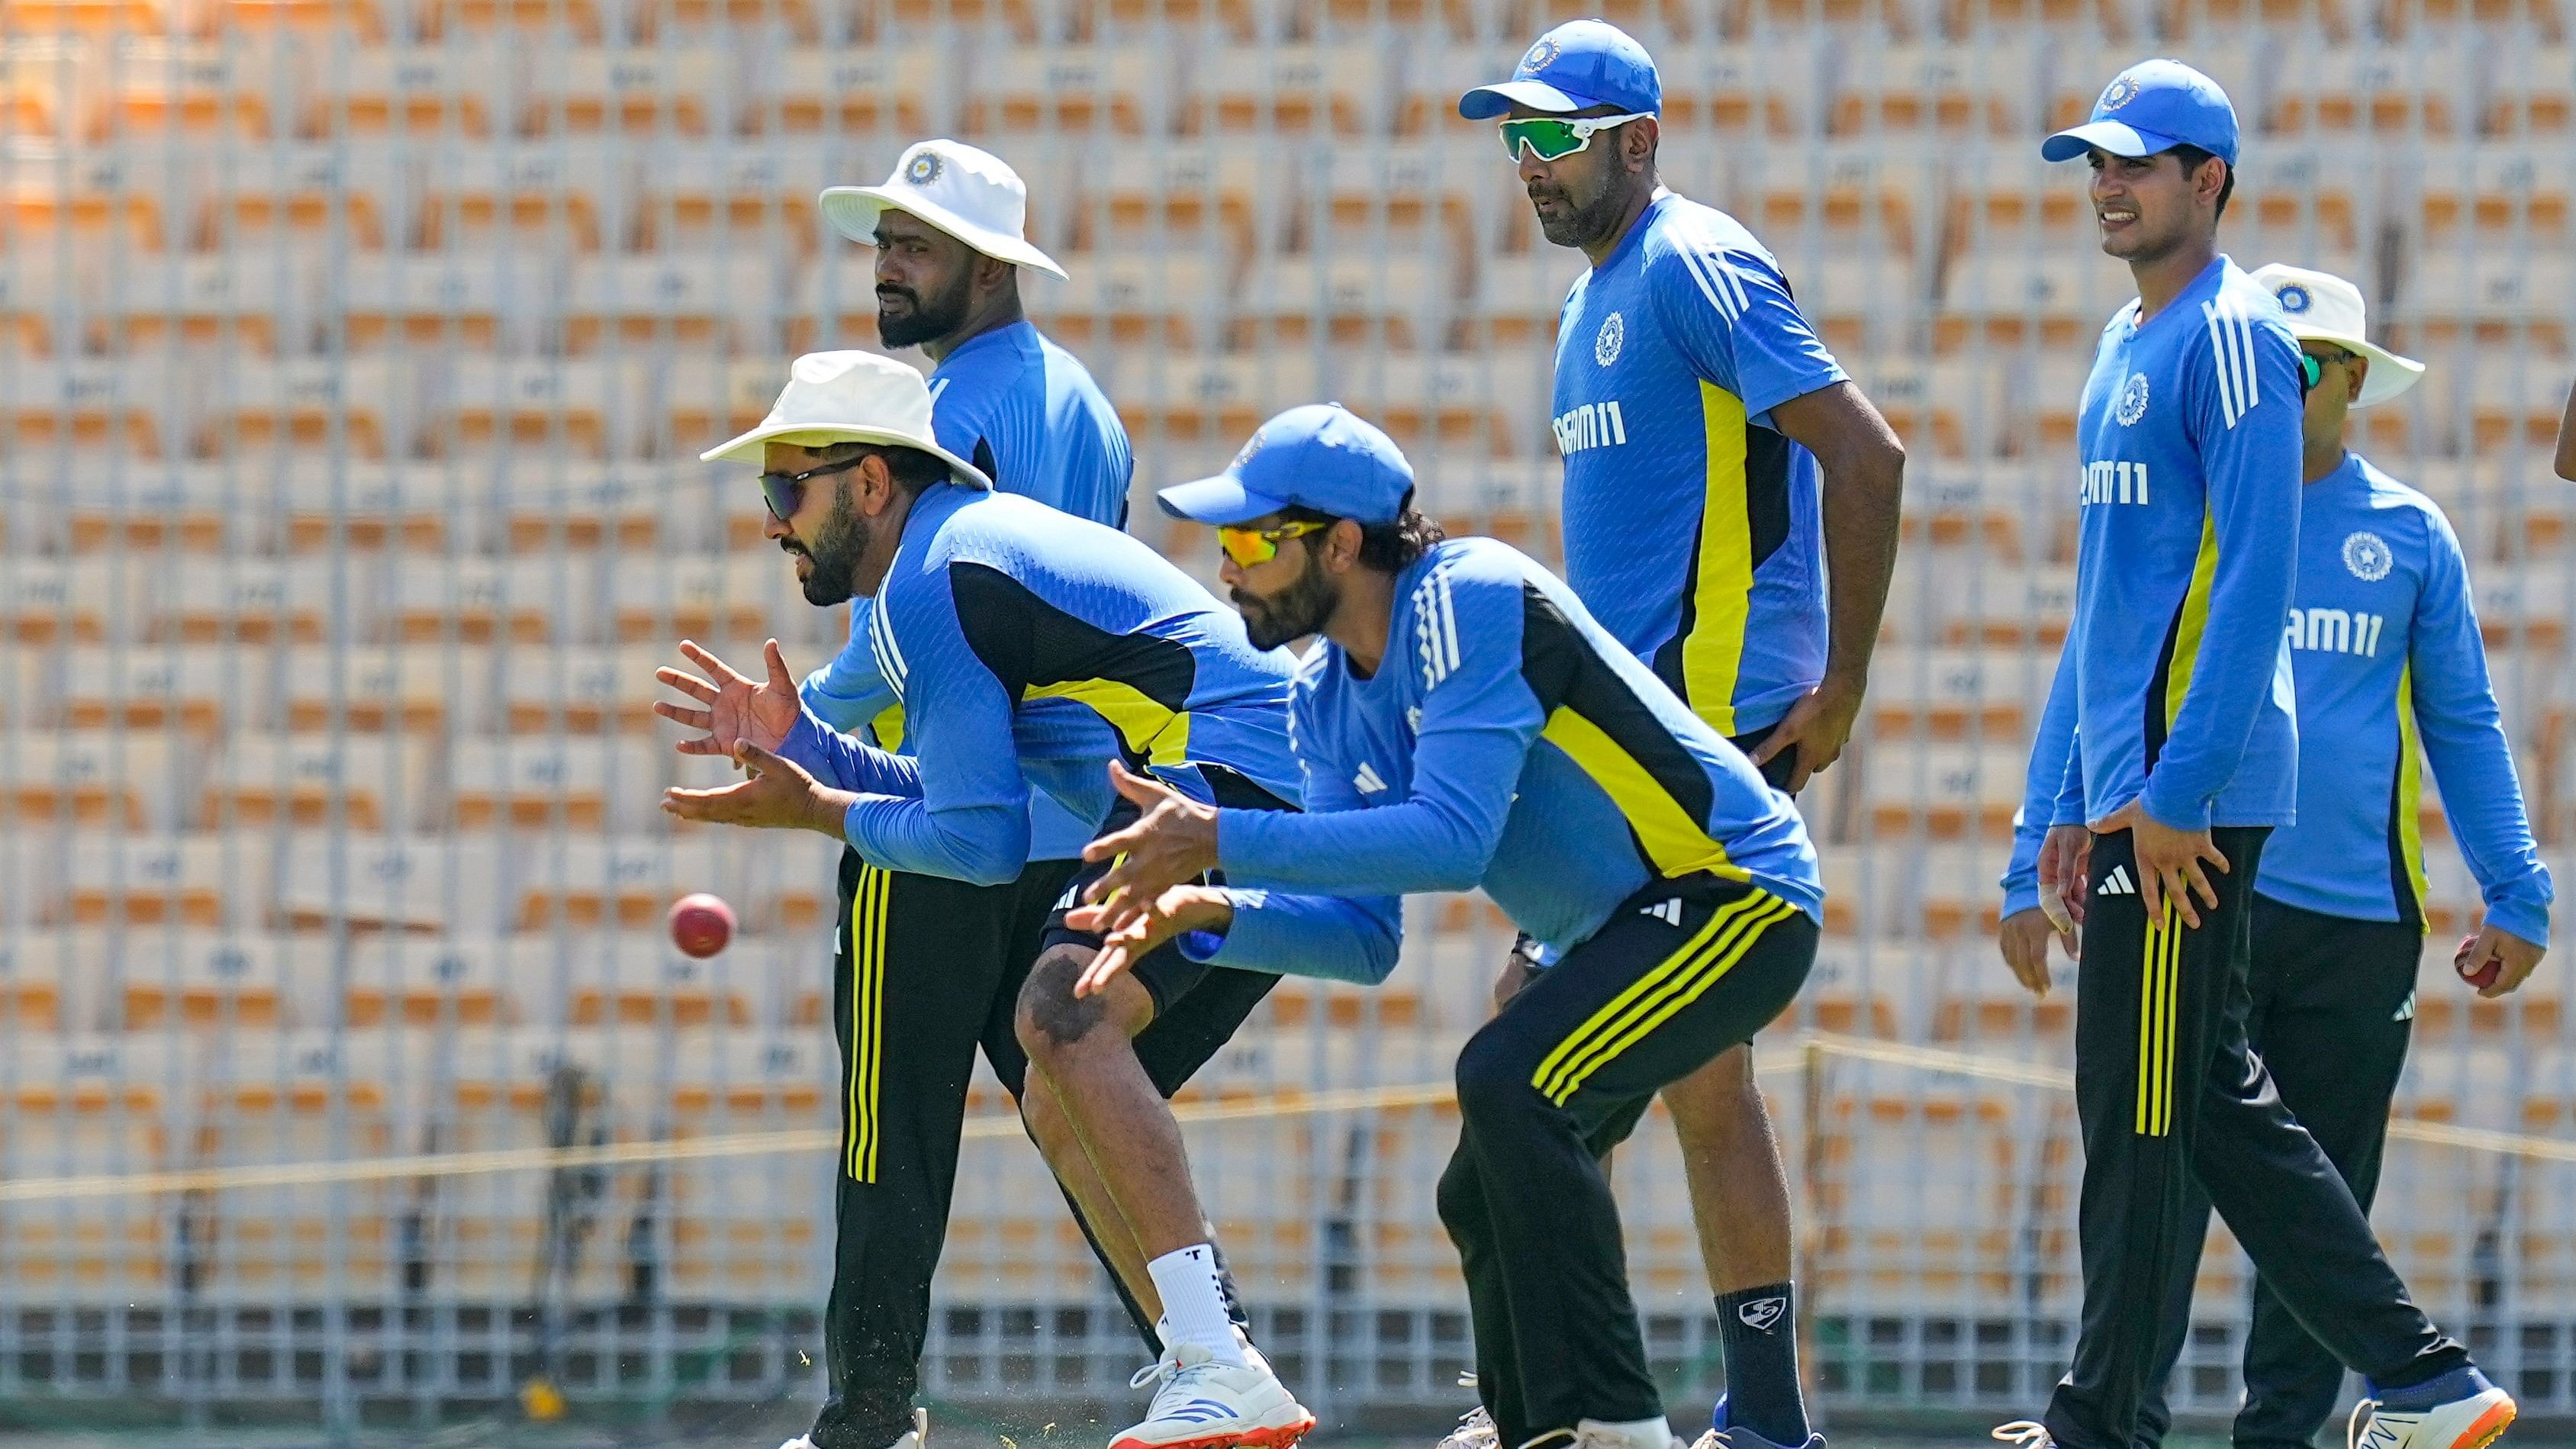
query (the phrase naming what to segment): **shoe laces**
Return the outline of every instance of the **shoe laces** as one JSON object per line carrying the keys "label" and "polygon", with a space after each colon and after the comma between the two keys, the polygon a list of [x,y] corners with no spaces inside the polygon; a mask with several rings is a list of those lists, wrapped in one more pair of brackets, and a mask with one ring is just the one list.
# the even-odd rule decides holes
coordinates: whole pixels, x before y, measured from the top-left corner
{"label": "shoe laces", "polygon": [[1991,1439],[2017,1445],[2021,1449],[2053,1449],[2054,1442],[2047,1427],[2041,1422],[2025,1420],[2008,1422],[1991,1430]]}
{"label": "shoe laces", "polygon": [[1167,1383],[1180,1372],[1180,1366],[1175,1358],[1167,1355],[1148,1364],[1131,1375],[1130,1389],[1143,1388],[1149,1384],[1161,1385]]}
{"label": "shoe laces", "polygon": [[2385,1436],[2378,1436],[2380,1400],[2366,1397],[2356,1402],[2347,1421],[2347,1449],[2360,1449],[2361,1445],[2376,1438],[2384,1438],[2385,1442],[2393,1444],[2398,1440],[2393,1430]]}

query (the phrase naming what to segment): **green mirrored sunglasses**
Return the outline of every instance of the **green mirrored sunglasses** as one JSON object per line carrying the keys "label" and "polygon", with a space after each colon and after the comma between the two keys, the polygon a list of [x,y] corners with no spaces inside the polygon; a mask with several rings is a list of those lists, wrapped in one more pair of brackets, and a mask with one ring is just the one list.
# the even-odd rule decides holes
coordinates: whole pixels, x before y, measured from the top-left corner
{"label": "green mirrored sunglasses", "polygon": [[1646,117],[1642,112],[1601,117],[1539,117],[1503,120],[1498,127],[1505,153],[1517,163],[1525,147],[1537,160],[1548,163],[1586,149],[1595,133]]}

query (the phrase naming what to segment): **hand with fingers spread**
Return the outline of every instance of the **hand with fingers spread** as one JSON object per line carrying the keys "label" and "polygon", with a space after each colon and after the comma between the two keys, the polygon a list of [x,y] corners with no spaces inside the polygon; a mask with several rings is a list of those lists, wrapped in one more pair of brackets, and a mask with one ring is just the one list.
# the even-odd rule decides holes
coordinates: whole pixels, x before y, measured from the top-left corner
{"label": "hand with fingers spread", "polygon": [[766,753],[777,749],[800,718],[803,707],[793,675],[788,670],[777,640],[769,639],[765,646],[767,680],[758,682],[738,672],[692,640],[682,640],[679,652],[706,673],[704,678],[667,665],[655,671],[657,680],[708,707],[694,708],[665,701],[655,701],[655,712],[684,726],[706,731],[703,736],[677,742],[680,753],[734,757],[737,743],[747,743]]}
{"label": "hand with fingers spread", "polygon": [[1132,773],[1115,760],[1109,766],[1113,788],[1143,813],[1127,828],[1095,839],[1084,850],[1085,861],[1115,863],[1085,891],[1084,900],[1093,905],[1113,901],[1125,894],[1156,898],[1171,887],[1196,880],[1217,866],[1217,807],[1195,801],[1160,780]]}
{"label": "hand with fingers spread", "polygon": [[823,786],[798,765],[746,740],[737,740],[730,755],[748,774],[745,780],[716,789],[668,788],[662,803],[663,810],[683,819],[756,828],[808,829],[842,839],[844,816],[857,795]]}
{"label": "hand with fingers spread", "polygon": [[2204,864],[2226,873],[2232,868],[2206,828],[2196,831],[2178,830],[2158,822],[2145,810],[2142,798],[2133,800],[2090,828],[2103,835],[2126,829],[2131,831],[2140,900],[2150,922],[2162,920],[2168,900],[2189,928],[2198,929],[2202,923],[2198,906],[2215,910],[2219,901]]}
{"label": "hand with fingers spread", "polygon": [[1099,904],[1084,904],[1067,913],[1066,922],[1072,929],[1102,935],[1102,947],[1078,978],[1073,991],[1077,998],[1092,996],[1106,989],[1112,980],[1176,937],[1191,931],[1225,932],[1233,923],[1233,905],[1222,889],[1197,885],[1177,885],[1152,896],[1130,893]]}

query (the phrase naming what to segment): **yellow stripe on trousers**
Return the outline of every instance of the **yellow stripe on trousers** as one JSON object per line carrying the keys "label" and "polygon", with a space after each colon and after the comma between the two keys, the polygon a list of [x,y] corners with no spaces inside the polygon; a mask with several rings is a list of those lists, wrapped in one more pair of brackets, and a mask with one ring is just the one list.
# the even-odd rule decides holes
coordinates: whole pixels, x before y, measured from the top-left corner
{"label": "yellow stripe on trousers", "polygon": [[2161,1137],[2169,1135],[2173,1115],[2174,1070],[2177,1045],[2179,969],[2184,937],[2177,910],[2168,902],[2161,918],[2148,923],[2143,951],[2135,1135]]}
{"label": "yellow stripe on trousers", "polygon": [[871,864],[863,866],[853,897],[850,953],[852,968],[849,1097],[847,1105],[846,1172],[855,1181],[873,1183],[878,1160],[880,1082],[886,918],[891,882],[890,873]]}
{"label": "yellow stripe on trousers", "polygon": [[1793,903],[1757,890],[1717,911],[1689,943],[1636,981],[1591,1016],[1543,1060],[1531,1081],[1553,1104],[1562,1106],[1591,1075],[1701,997],[1738,963],[1769,927],[1797,911]]}

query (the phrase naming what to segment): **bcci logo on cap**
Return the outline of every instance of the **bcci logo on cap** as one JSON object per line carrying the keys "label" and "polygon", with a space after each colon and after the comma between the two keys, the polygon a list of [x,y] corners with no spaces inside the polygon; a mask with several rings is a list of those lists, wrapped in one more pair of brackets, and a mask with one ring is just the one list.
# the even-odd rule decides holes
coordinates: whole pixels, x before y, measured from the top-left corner
{"label": "bcci logo on cap", "polygon": [[2115,78],[2101,95],[2096,108],[2098,112],[2110,112],[2118,110],[2139,95],[2139,84],[2130,76],[2123,74]]}
{"label": "bcci logo on cap", "polygon": [[2295,315],[2308,311],[2313,303],[2312,294],[2302,285],[2291,283],[2276,290],[2276,301],[2284,313]]}
{"label": "bcci logo on cap", "polygon": [[1263,449],[1266,439],[1264,433],[1256,430],[1248,439],[1229,465],[1229,471],[1239,471]]}
{"label": "bcci logo on cap", "polygon": [[1603,322],[1596,335],[1594,351],[1597,364],[1605,368],[1615,362],[1620,354],[1624,339],[1624,322],[1621,314],[1614,311]]}
{"label": "bcci logo on cap", "polygon": [[1554,61],[1560,53],[1559,43],[1553,37],[1543,37],[1533,45],[1524,57],[1518,69],[1525,74],[1538,72]]}
{"label": "bcci logo on cap", "polygon": [[937,154],[925,151],[913,157],[904,170],[907,182],[916,186],[926,186],[936,181],[942,173],[943,161]]}

